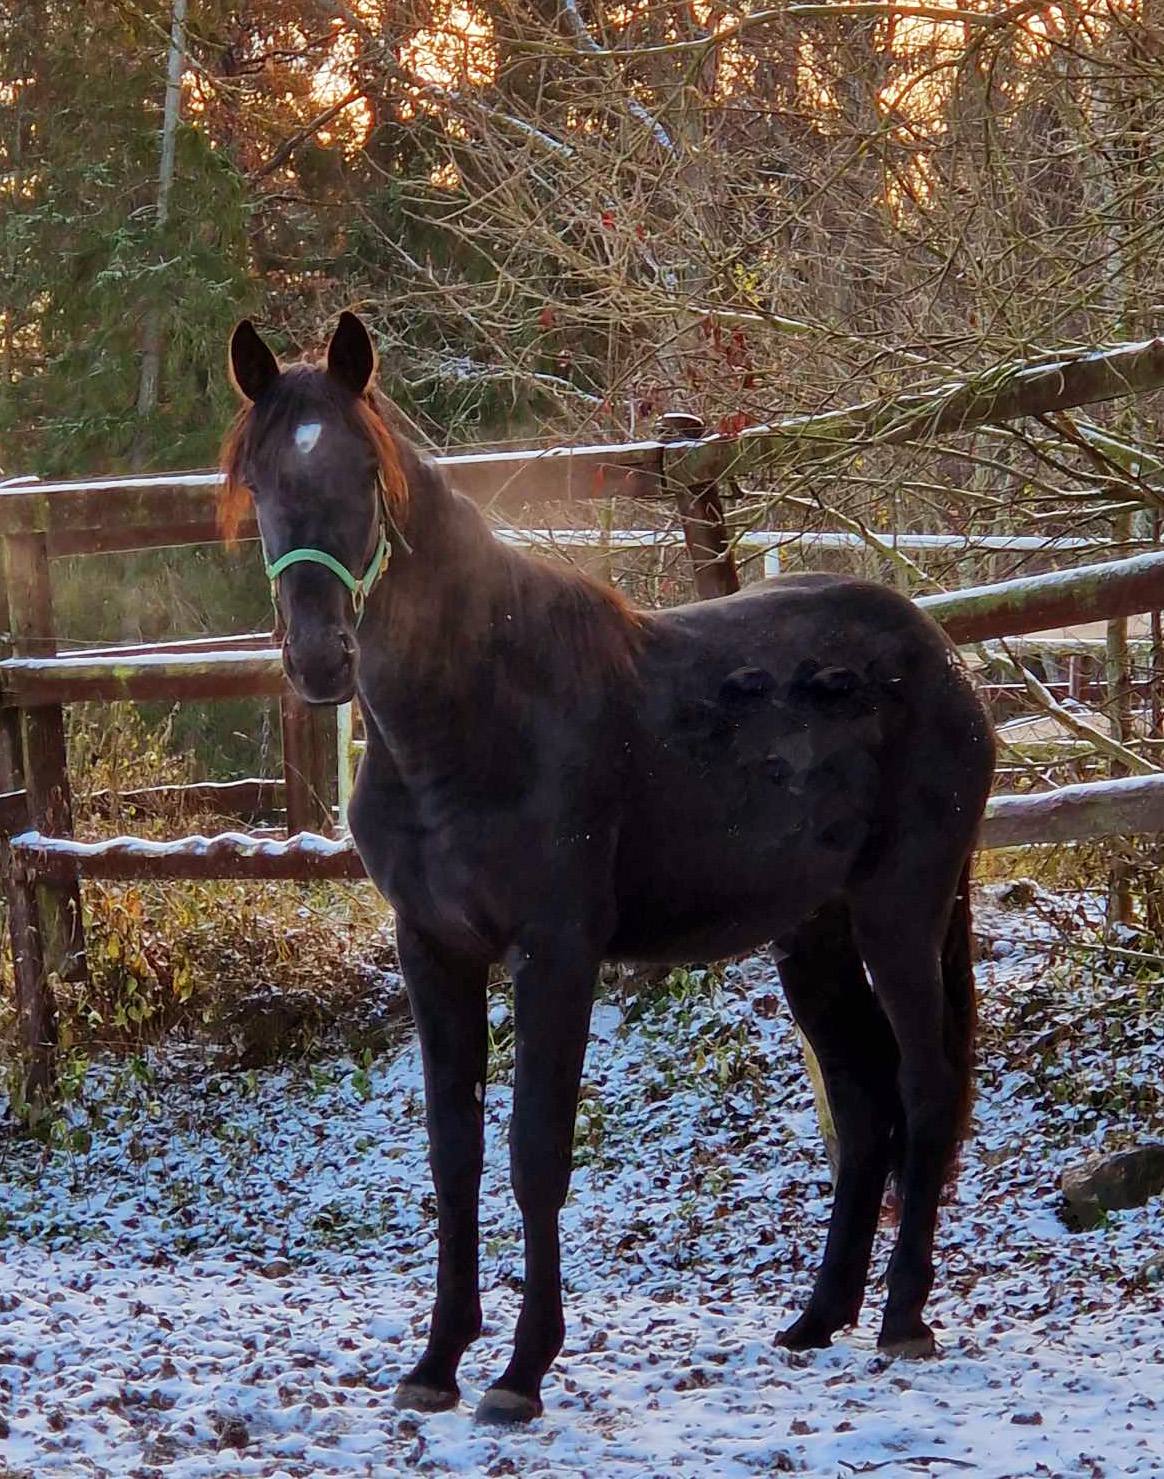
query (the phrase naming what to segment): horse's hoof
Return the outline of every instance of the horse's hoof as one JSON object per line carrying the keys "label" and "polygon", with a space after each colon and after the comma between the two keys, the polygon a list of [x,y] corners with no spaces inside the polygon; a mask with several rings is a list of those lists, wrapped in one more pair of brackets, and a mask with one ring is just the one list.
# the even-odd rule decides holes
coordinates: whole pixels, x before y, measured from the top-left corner
{"label": "horse's hoof", "polygon": [[393,1406],[398,1410],[408,1410],[429,1413],[444,1411],[455,1407],[460,1399],[460,1393],[456,1388],[444,1389],[410,1381],[403,1381],[398,1384],[393,1397]]}
{"label": "horse's hoof", "polygon": [[475,1414],[475,1422],[502,1426],[513,1426],[527,1423],[542,1415],[543,1405],[539,1399],[532,1399],[516,1392],[499,1387],[491,1387],[485,1393],[478,1405]]}
{"label": "horse's hoof", "polygon": [[921,1331],[915,1334],[898,1338],[879,1337],[878,1348],[886,1356],[910,1359],[925,1359],[937,1355],[937,1346],[933,1331],[927,1326],[923,1326]]}
{"label": "horse's hoof", "polygon": [[804,1351],[812,1349],[828,1348],[831,1344],[833,1331],[823,1323],[805,1313],[777,1337],[777,1345],[794,1352]]}

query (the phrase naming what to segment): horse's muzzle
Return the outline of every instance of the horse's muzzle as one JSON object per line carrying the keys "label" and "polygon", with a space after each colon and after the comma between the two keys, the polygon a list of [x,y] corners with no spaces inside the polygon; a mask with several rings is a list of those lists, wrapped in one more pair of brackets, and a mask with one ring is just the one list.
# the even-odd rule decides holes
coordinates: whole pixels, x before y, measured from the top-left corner
{"label": "horse's muzzle", "polygon": [[308,634],[289,631],[283,639],[282,657],[285,673],[299,697],[308,704],[331,705],[346,703],[354,697],[357,668],[357,650],[354,637],[341,626]]}

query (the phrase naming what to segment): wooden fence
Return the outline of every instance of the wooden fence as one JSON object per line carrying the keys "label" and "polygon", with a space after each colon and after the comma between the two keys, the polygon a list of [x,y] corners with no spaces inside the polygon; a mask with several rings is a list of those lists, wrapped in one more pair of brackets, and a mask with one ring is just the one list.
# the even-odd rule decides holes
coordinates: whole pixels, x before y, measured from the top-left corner
{"label": "wooden fence", "polygon": [[[359,878],[363,870],[350,843],[331,837],[335,744],[335,714],[301,705],[285,683],[278,649],[269,633],[58,654],[53,620],[50,561],[57,556],[163,547],[218,540],[213,498],[217,474],[0,485],[0,541],[3,551],[0,624],[10,635],[0,663],[0,846],[12,939],[18,1012],[30,1097],[50,1088],[55,1032],[51,977],[81,978],[86,970],[79,878]],[[162,804],[178,789],[192,802],[243,817],[281,803],[286,810],[288,841],[239,833],[158,843],[126,838],[88,845],[74,839],[62,706],[87,700],[204,699],[260,695],[278,697],[283,737],[284,779],[144,790],[133,801],[144,808]],[[699,446],[710,446],[721,461],[725,439],[695,442],[701,428],[688,418],[665,418],[658,440],[621,446],[441,458],[452,483],[484,505],[514,507],[568,498],[665,497],[676,505],[699,596],[729,594],[739,583],[719,493]],[[1164,608],[1164,552],[920,599],[958,643],[997,638]],[[985,847],[1164,829],[1163,775],[1061,790],[1049,796],[995,798],[986,824]],[[257,536],[252,519],[241,537]]]}

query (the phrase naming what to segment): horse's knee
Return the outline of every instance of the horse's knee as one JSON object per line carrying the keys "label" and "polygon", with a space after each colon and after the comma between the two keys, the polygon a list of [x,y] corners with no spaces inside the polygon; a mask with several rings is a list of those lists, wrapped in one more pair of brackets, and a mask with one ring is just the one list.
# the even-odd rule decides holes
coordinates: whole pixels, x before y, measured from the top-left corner
{"label": "horse's knee", "polygon": [[549,1157],[528,1157],[515,1151],[511,1156],[511,1185],[517,1205],[527,1222],[557,1216],[566,1200],[571,1170],[569,1162],[564,1166],[549,1164]]}
{"label": "horse's knee", "polygon": [[893,1141],[892,1125],[888,1123],[883,1125],[871,1124],[860,1126],[850,1125],[843,1129],[838,1125],[838,1153],[837,1174],[858,1177],[878,1175],[884,1180],[892,1151]]}

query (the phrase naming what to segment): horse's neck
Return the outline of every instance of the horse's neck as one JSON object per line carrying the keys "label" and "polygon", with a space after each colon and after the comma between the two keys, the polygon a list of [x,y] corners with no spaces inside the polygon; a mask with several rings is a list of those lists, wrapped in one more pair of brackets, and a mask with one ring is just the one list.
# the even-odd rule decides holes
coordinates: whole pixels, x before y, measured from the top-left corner
{"label": "horse's neck", "polygon": [[470,685],[471,668],[486,658],[494,638],[499,610],[511,585],[511,556],[469,501],[451,492],[438,470],[424,463],[409,450],[405,464],[410,490],[409,506],[400,519],[395,546],[385,577],[369,604],[361,631],[361,666],[373,681],[396,688],[403,680],[413,692],[423,689],[450,703]]}
{"label": "horse's neck", "polygon": [[589,705],[631,679],[644,623],[610,591],[573,572],[557,569],[497,541],[475,506],[449,489],[438,471],[417,459],[405,464],[410,484],[410,502],[403,531],[409,547],[397,549],[369,606],[361,632],[361,694],[381,725],[402,747],[419,756],[439,733],[444,761],[478,759],[487,734],[501,744],[525,723],[531,694],[539,693],[560,709]]}

